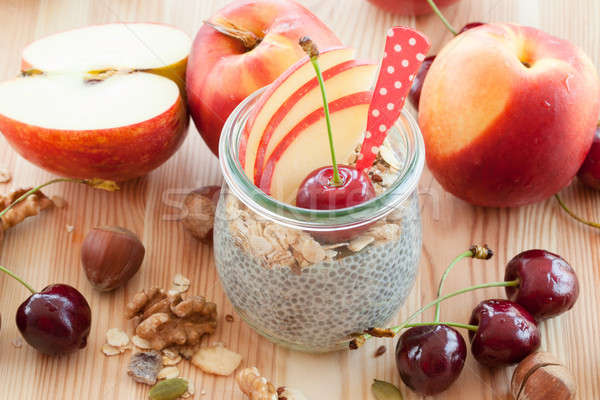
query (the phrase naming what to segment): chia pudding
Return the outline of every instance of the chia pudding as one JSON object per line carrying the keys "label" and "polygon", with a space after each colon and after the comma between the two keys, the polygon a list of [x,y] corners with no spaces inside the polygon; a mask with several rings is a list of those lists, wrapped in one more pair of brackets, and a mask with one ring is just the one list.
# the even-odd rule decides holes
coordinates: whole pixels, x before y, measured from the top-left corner
{"label": "chia pudding", "polygon": [[[215,217],[215,259],[220,279],[228,297],[240,315],[252,328],[275,343],[299,350],[315,352],[323,352],[345,348],[352,334],[374,326],[383,326],[394,316],[412,289],[417,270],[421,248],[421,229],[417,196],[413,193],[406,202],[354,241],[367,237],[374,239],[358,251],[349,250],[347,245],[334,248],[321,246],[326,254],[320,262],[311,263],[301,254],[270,262],[267,251],[276,246],[254,243],[256,239],[242,240],[235,224],[245,224],[243,218],[253,219],[252,212],[240,207],[239,200],[228,191],[224,191]],[[298,248],[306,247],[310,259],[310,243],[310,234],[300,231],[286,234],[272,227],[277,225],[269,220],[249,229],[263,230],[263,235],[270,235],[269,229],[279,236],[276,240],[296,240]],[[390,226],[395,226],[398,232],[391,232]]]}

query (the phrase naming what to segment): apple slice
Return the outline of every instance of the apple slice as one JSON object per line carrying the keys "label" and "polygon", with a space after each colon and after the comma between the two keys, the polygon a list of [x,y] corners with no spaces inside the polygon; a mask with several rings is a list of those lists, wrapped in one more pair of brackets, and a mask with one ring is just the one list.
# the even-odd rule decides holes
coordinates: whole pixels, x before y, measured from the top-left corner
{"label": "apple slice", "polygon": [[142,175],[157,167],[169,158],[180,145],[184,137],[188,122],[186,111],[177,86],[173,81],[157,75],[143,72],[117,73],[109,77],[92,76],[88,81],[83,74],[67,73],[55,73],[27,76],[0,83],[0,130],[12,146],[27,159],[52,172],[73,177],[125,180]]}
{"label": "apple slice", "polygon": [[[251,113],[246,124],[246,128],[241,141],[239,153],[240,161],[249,179],[254,180],[254,163],[259,143],[265,128],[273,115],[286,100],[291,95],[309,81],[316,80],[313,68],[308,57],[304,57],[290,67],[265,90],[255,105],[256,112]],[[320,56],[319,61],[322,68],[326,70],[339,64],[354,59],[354,50],[350,48],[343,48],[339,47],[324,51]]]}
{"label": "apple slice", "polygon": [[[331,164],[331,155],[328,140],[326,122],[323,108],[319,108],[307,116],[295,126],[288,133],[275,148],[266,162],[261,179],[260,188],[269,195],[280,201],[291,204],[295,203],[296,193],[300,184],[309,173],[318,168]],[[341,98],[330,103],[330,110],[334,144],[339,163],[344,163],[349,161],[361,139],[367,122],[367,113],[372,94],[369,90],[352,94]]]}
{"label": "apple slice", "polygon": [[[316,77],[308,82],[290,96],[273,115],[263,132],[256,155],[254,178],[257,185],[259,184],[265,160],[270,156],[279,143],[293,127],[309,114],[318,109],[323,107],[322,95]],[[364,61],[351,60],[340,64],[326,71],[323,76],[329,103],[341,98],[356,93],[370,90],[373,84],[377,68],[375,64]]]}
{"label": "apple slice", "polygon": [[129,69],[149,71],[171,78],[179,85],[184,83],[186,62],[191,46],[191,40],[186,33],[172,26],[154,23],[110,23],[112,24],[96,25],[57,33],[38,40],[30,44],[22,52],[22,70],[36,69],[43,71],[84,71],[114,69]]}

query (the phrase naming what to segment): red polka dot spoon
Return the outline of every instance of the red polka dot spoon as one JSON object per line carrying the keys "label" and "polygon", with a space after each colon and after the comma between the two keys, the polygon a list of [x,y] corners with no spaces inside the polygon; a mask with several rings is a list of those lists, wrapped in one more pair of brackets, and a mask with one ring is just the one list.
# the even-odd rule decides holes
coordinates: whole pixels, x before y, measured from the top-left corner
{"label": "red polka dot spoon", "polygon": [[361,171],[369,168],[372,164],[379,151],[379,147],[385,139],[388,131],[400,115],[407,95],[417,72],[425,57],[430,45],[426,37],[412,29],[404,27],[394,27],[388,31],[384,54],[376,85],[370,105],[366,131],[356,167]]}

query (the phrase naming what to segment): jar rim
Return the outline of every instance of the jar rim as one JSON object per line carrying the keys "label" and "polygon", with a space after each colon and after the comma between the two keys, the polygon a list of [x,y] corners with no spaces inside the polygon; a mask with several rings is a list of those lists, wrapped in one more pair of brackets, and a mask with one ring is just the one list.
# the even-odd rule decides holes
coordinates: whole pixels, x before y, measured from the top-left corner
{"label": "jar rim", "polygon": [[316,210],[302,208],[279,201],[263,192],[248,178],[239,160],[239,145],[249,114],[260,95],[268,86],[265,86],[251,94],[239,104],[229,116],[224,125],[219,142],[219,162],[225,181],[233,193],[250,209],[263,217],[288,227],[313,231],[327,231],[348,229],[368,224],[383,217],[401,204],[415,191],[424,167],[425,155],[424,141],[417,123],[410,113],[403,109],[399,118],[390,129],[388,136],[394,132],[407,144],[404,165],[394,183],[383,192],[369,201],[350,207],[332,210]]}

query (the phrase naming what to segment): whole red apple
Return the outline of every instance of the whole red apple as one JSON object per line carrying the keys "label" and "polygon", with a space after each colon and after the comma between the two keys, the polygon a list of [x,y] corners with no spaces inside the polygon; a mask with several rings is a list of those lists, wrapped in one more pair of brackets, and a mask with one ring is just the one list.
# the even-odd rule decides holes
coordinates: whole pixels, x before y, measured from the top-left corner
{"label": "whole red apple", "polygon": [[307,9],[291,0],[241,0],[232,3],[216,13],[211,19],[200,28],[193,43],[188,63],[186,85],[189,109],[198,130],[213,153],[218,156],[218,144],[221,131],[225,121],[229,115],[239,103],[256,90],[273,82],[281,73],[305,55],[298,43],[300,37],[309,36],[322,51],[342,44],[332,31]]}
{"label": "whole red apple", "polygon": [[[407,16],[427,14],[433,12],[433,11],[427,0],[368,0],[368,1],[389,12],[401,15],[407,15]],[[439,7],[445,7],[457,2],[459,0],[435,0],[435,4]]]}
{"label": "whole red apple", "polygon": [[488,24],[465,32],[456,37],[443,48],[432,65],[425,81],[420,101],[419,123],[426,143],[428,166],[436,178],[446,190],[475,205],[500,207],[523,205],[540,201],[558,192],[570,182],[583,162],[592,143],[600,106],[599,96],[600,86],[595,69],[588,57],[578,48],[569,42],[555,37],[534,28],[505,24]]}

